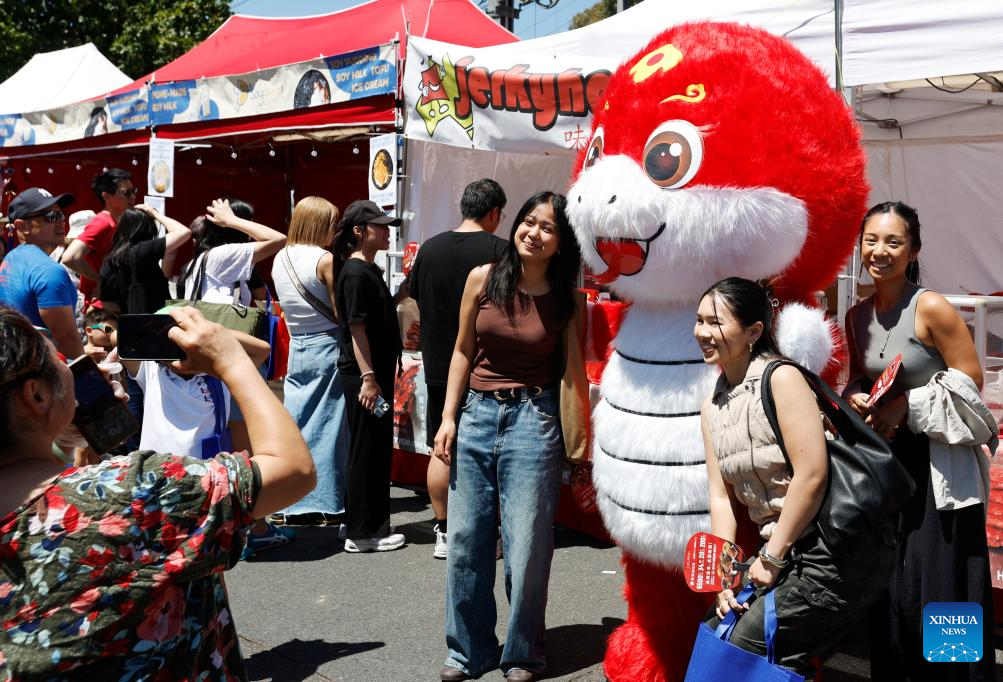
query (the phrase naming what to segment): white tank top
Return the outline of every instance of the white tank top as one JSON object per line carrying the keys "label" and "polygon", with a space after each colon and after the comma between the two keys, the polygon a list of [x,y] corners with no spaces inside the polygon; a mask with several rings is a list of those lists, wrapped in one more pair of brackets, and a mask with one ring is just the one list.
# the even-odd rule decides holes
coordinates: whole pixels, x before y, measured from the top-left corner
{"label": "white tank top", "polygon": [[[281,252],[274,257],[272,268],[272,276],[278,298],[283,309],[287,326],[291,335],[299,335],[336,330],[338,327],[315,310],[299,293],[296,287],[288,275]],[[285,247],[294,270],[304,288],[321,301],[330,305],[327,287],[316,275],[317,265],[320,259],[327,251],[319,246],[298,244]]]}

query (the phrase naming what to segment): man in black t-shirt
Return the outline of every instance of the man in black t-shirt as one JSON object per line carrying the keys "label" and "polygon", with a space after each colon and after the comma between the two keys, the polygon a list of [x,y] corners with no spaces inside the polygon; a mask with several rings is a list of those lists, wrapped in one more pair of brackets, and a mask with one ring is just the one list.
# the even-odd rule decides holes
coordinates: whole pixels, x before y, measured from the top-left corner
{"label": "man in black t-shirt", "polygon": [[[501,258],[508,243],[493,235],[504,217],[506,197],[502,187],[494,180],[485,178],[469,184],[465,189],[460,202],[462,221],[455,229],[432,237],[421,246],[410,274],[410,294],[417,302],[420,314],[420,340],[428,398],[426,414],[426,439],[430,449],[440,425],[445,398],[449,366],[458,331],[459,310],[466,279],[472,269]],[[447,506],[449,466],[431,456],[427,473],[427,484],[436,520],[436,543],[433,556],[445,560],[447,552]]]}

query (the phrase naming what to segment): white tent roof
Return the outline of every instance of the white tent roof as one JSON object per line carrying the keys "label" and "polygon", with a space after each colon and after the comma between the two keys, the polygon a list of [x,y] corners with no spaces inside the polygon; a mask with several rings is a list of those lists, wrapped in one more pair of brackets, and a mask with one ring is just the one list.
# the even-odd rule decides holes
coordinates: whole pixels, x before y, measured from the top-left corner
{"label": "white tent roof", "polygon": [[[494,68],[529,63],[536,72],[557,73],[568,67],[614,69],[669,25],[698,20],[730,21],[754,25],[790,39],[836,82],[836,25],[841,25],[842,83],[853,88],[852,102],[867,146],[871,202],[900,199],[918,208],[924,225],[922,265],[924,284],[944,293],[1003,291],[1003,245],[998,207],[1003,137],[1003,2],[997,0],[774,0],[646,0],[627,11],[578,30],[502,46],[453,50]],[[429,142],[418,142],[409,155],[411,183],[408,208],[416,217],[414,238],[422,239],[459,220],[454,207],[441,196],[458,196],[468,178],[486,176],[498,178],[514,201],[543,186],[565,187],[572,158],[567,146],[522,122],[528,113],[478,108],[477,136],[487,129],[486,146],[461,134],[462,149],[435,143],[459,144],[445,135],[453,129],[447,125]],[[421,120],[414,126],[414,100],[408,99],[408,135],[415,140],[429,140]],[[423,40],[411,38],[409,51]],[[837,3],[843,14],[837,22]]]}
{"label": "white tent roof", "polygon": [[35,54],[21,69],[0,85],[0,113],[10,114],[33,112],[56,108],[93,98],[129,84],[133,80],[118,69],[90,42],[79,46],[51,52]]}
{"label": "white tent roof", "polygon": [[[841,0],[843,84],[849,86],[999,70],[1003,60],[1003,3],[996,0],[909,0]],[[535,51],[609,58],[615,65],[638,50],[658,32],[672,25],[688,21],[708,20],[749,24],[789,38],[832,78],[835,74],[836,34],[836,0],[706,0],[700,3],[689,0],[646,0],[624,12],[581,29],[517,43],[517,50],[527,54]]]}

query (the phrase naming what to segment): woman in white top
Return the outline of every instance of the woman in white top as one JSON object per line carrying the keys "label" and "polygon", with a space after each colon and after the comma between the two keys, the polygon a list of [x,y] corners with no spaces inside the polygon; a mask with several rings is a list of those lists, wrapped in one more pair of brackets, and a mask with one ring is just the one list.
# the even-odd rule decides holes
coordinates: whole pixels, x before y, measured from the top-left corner
{"label": "woman in white top", "polygon": [[[189,297],[194,286],[199,285],[196,299],[210,302],[223,303],[232,301],[234,287],[240,286],[240,303],[250,305],[252,298],[247,283],[250,279],[255,265],[278,252],[285,244],[286,237],[280,232],[252,220],[253,208],[245,202],[238,200],[216,199],[207,207],[205,219],[195,221],[191,226],[195,243],[195,253],[184,274],[184,297]],[[199,274],[204,268],[204,276],[198,283]]]}
{"label": "woman in white top", "polygon": [[[239,302],[244,305],[252,305],[252,295],[248,284],[256,264],[275,254],[284,246],[286,238],[282,233],[259,223],[253,222],[253,208],[247,203],[237,199],[216,199],[206,209],[206,216],[197,218],[191,225],[195,246],[194,256],[183,273],[184,291],[179,293],[179,298],[190,298],[192,290],[196,290],[195,299],[215,303],[228,303],[232,301],[234,288],[240,288]],[[259,520],[252,529],[243,558],[251,556],[254,552],[288,543],[293,535]],[[246,423],[236,401],[231,401],[228,426],[231,430],[233,449],[251,452]]]}
{"label": "woman in white top", "polygon": [[339,215],[338,208],[321,197],[311,196],[303,199],[296,205],[290,223],[287,245],[272,262],[272,277],[291,337],[287,373],[284,385],[284,405],[296,421],[311,451],[318,474],[318,483],[314,491],[272,519],[295,524],[326,525],[333,523],[344,513],[345,481],[349,441],[343,391],[337,368],[340,349],[338,324],[334,306],[336,276],[333,255],[328,249],[332,243]]}

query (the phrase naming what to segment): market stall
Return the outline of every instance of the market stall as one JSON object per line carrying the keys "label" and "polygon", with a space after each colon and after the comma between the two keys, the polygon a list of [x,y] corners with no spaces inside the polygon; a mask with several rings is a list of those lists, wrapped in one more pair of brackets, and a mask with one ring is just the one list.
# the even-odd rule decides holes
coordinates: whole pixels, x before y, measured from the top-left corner
{"label": "market stall", "polygon": [[[313,17],[273,18],[233,15],[197,47],[149,75],[89,94],[90,101],[62,102],[55,108],[14,112],[0,117],[0,159],[13,169],[13,186],[48,185],[76,193],[79,208],[95,207],[89,188],[90,179],[106,165],[136,169],[141,194],[150,188],[141,180],[149,168],[148,149],[151,138],[173,140],[176,190],[167,200],[167,210],[185,221],[200,212],[210,198],[226,193],[253,199],[261,219],[278,227],[287,224],[292,194],[321,193],[341,207],[365,194],[369,136],[395,130],[399,118],[396,101],[399,74],[408,34],[483,46],[516,40],[468,0],[374,0],[349,9]],[[31,130],[31,141],[16,134],[16,130]]]}

